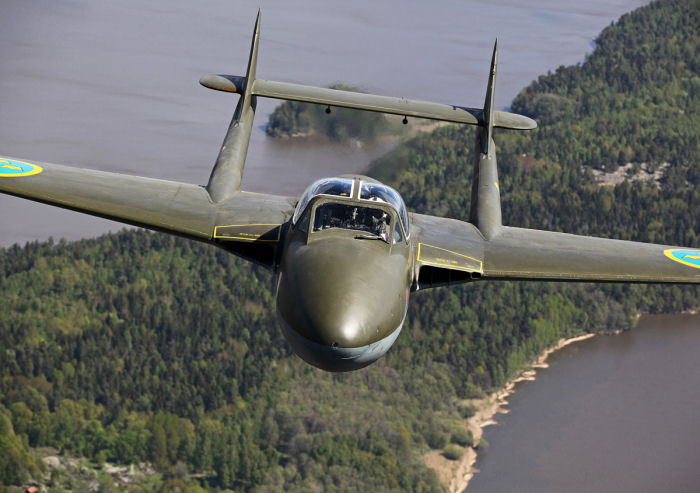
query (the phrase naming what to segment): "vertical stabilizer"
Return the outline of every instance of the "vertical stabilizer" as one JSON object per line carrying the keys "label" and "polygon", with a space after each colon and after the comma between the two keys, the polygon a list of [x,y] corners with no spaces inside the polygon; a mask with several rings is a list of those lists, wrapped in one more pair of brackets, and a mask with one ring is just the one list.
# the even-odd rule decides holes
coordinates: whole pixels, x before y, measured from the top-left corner
{"label": "vertical stabilizer", "polygon": [[256,98],[253,94],[252,89],[256,74],[261,15],[258,11],[251,47],[249,61],[244,86],[244,90],[241,95],[208,183],[207,189],[214,202],[220,202],[230,197],[240,189],[241,182],[256,108]]}
{"label": "vertical stabilizer", "polygon": [[483,117],[486,130],[486,138],[484,139],[486,147],[481,149],[484,154],[489,154],[491,147],[493,134],[494,118],[495,113],[494,108],[495,84],[498,59],[497,44],[497,39],[495,40],[490,69],[483,111]]}
{"label": "vertical stabilizer", "polygon": [[475,165],[473,179],[470,218],[470,222],[476,225],[486,239],[492,238],[500,231],[502,224],[500,194],[498,179],[496,153],[493,138],[494,114],[494,99],[497,63],[497,40],[494,47],[482,118],[477,129],[475,152]]}

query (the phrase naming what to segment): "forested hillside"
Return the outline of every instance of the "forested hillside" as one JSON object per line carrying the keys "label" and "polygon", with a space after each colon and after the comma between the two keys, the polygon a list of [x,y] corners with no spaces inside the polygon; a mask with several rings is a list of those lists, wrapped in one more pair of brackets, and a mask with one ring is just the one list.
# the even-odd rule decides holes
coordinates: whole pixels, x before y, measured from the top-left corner
{"label": "forested hillside", "polygon": [[[172,482],[152,484],[146,491],[205,488],[214,491],[439,491],[442,487],[421,459],[427,449],[471,444],[462,419],[472,411],[460,401],[500,386],[537,354],[560,338],[593,331],[631,328],[638,312],[669,312],[700,308],[700,287],[492,282],[418,292],[412,297],[405,329],[386,357],[366,369],[348,374],[327,374],[306,365],[289,351],[274,318],[274,276],[218,249],[155,233],[131,231],[73,243],[42,243],[0,250],[0,484],[17,484],[42,474],[28,447],[49,446],[99,462],[136,463],[148,460]],[[625,16],[601,33],[595,50],[585,62],[541,77],[517,96],[512,110],[537,117],[541,128],[529,134],[496,130],[504,221],[511,225],[700,247],[700,152],[698,138],[700,115],[700,0],[658,2]],[[467,219],[470,207],[473,129],[450,126],[413,139],[373,165],[371,173],[398,188],[412,210]],[[610,171],[629,162],[637,173],[668,163],[659,186],[637,182],[601,187],[591,169]]]}

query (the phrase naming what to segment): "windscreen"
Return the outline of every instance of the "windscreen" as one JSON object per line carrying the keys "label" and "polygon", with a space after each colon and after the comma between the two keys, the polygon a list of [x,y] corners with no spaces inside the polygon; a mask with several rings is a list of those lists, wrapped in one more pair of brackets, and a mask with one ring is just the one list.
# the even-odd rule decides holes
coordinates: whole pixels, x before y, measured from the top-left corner
{"label": "windscreen", "polygon": [[403,228],[407,236],[409,235],[409,226],[407,210],[403,201],[397,191],[390,187],[379,183],[365,182],[361,182],[360,193],[359,199],[363,200],[384,202],[393,206],[399,214]]}
{"label": "windscreen", "polygon": [[353,180],[337,178],[325,178],[312,183],[306,190],[297,205],[293,219],[293,223],[296,224],[299,218],[312,198],[318,195],[328,195],[344,197],[352,197]]}
{"label": "windscreen", "polygon": [[321,231],[332,228],[337,228],[358,231],[381,237],[386,240],[390,229],[390,216],[385,211],[376,208],[359,206],[350,204],[328,203],[324,203],[317,207],[315,213],[313,229],[314,232]]}

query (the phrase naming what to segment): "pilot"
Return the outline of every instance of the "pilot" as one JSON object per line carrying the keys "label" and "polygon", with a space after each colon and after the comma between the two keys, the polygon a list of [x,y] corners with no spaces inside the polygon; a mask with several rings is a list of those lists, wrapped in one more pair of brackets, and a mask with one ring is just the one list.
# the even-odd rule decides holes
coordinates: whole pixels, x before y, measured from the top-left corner
{"label": "pilot", "polygon": [[376,235],[379,236],[386,241],[388,240],[388,229],[389,218],[385,211],[375,210],[372,214],[373,230]]}

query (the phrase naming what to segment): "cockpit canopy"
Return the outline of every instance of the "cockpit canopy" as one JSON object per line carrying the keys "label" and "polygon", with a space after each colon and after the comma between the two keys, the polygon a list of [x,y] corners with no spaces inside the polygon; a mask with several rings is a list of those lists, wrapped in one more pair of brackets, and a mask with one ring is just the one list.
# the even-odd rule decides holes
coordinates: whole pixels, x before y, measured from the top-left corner
{"label": "cockpit canopy", "polygon": [[404,203],[398,192],[392,188],[378,182],[349,178],[324,178],[312,183],[305,191],[298,203],[292,220],[295,225],[312,199],[320,195],[371,202],[376,202],[388,204],[397,212],[405,234],[408,239],[409,233],[409,224],[407,211]]}

